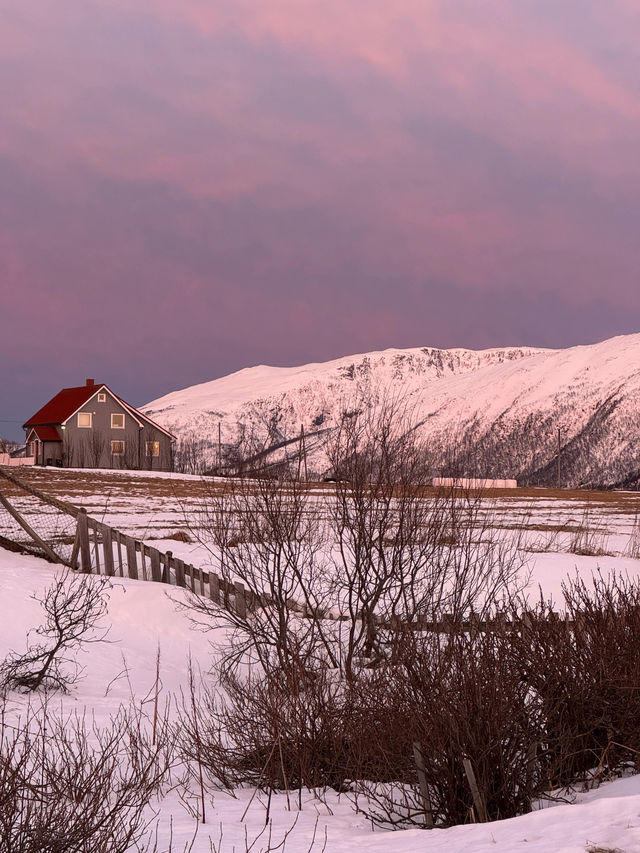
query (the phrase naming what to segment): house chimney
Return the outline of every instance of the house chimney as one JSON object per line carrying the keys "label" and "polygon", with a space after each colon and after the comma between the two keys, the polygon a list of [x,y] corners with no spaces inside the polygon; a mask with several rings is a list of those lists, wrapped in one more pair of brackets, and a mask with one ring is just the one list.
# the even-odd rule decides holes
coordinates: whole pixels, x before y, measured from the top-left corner
{"label": "house chimney", "polygon": [[87,387],[91,387],[95,385],[95,383],[94,379],[86,379],[86,385]]}

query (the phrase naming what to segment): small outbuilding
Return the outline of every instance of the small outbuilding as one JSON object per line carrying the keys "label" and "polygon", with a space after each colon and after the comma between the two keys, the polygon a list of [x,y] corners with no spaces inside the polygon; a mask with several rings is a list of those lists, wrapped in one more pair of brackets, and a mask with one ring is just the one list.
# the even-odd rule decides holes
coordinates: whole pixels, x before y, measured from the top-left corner
{"label": "small outbuilding", "polygon": [[52,465],[60,467],[140,469],[162,471],[173,471],[173,446],[176,439],[173,435],[116,395],[107,385],[95,383],[93,379],[87,379],[84,386],[62,389],[24,424],[28,455],[34,457],[36,465]]}

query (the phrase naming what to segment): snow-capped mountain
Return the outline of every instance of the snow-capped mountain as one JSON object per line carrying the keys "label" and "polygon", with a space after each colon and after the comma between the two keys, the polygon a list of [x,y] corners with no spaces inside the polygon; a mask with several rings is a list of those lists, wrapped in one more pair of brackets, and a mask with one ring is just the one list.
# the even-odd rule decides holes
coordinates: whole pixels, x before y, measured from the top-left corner
{"label": "snow-capped mountain", "polygon": [[428,443],[434,473],[456,469],[455,473],[518,478],[521,482],[556,484],[558,447],[563,485],[635,485],[640,477],[640,334],[612,338],[601,343],[560,350],[512,347],[483,350],[416,348],[367,353],[294,368],[254,367],[167,395],[144,406],[142,411],[176,434],[185,446],[198,444],[198,453],[204,452],[208,467],[218,462],[220,428],[222,461],[246,431],[256,434],[271,447],[297,447],[300,430],[304,427],[310,467],[322,474],[321,438],[338,423],[344,412],[375,406],[390,394],[406,400]]}

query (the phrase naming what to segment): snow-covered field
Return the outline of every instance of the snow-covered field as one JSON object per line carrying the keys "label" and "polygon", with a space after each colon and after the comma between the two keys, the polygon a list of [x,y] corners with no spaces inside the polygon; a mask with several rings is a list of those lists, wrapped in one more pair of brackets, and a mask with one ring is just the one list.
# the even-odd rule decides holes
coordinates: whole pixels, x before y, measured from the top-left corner
{"label": "snow-covered field", "polygon": [[[363,850],[388,853],[512,851],[583,853],[587,851],[640,851],[640,776],[614,781],[588,793],[575,793],[574,803],[550,806],[525,816],[498,822],[433,830],[373,831],[369,822],[355,812],[347,798],[332,792],[321,802],[306,792],[300,813],[294,800],[289,811],[284,795],[275,796],[271,804],[271,839],[274,847],[291,828],[285,848],[289,853],[326,849],[329,853]],[[187,686],[188,656],[206,674],[211,653],[206,638],[192,630],[183,612],[177,611],[175,602],[183,593],[158,584],[119,580],[109,592],[109,642],[92,645],[81,656],[87,675],[67,696],[56,696],[51,707],[64,714],[72,710],[88,710],[98,724],[106,724],[122,704],[147,702],[154,682],[157,648],[161,653],[162,695],[176,694]],[[245,836],[251,844],[264,828],[266,802],[259,794],[246,810],[253,791],[241,790],[234,797],[220,792],[208,798],[206,824],[197,825],[175,791],[153,806],[157,812],[159,850],[167,850],[171,831],[174,851],[182,851],[193,839],[193,853],[211,853],[210,839],[225,853],[245,850]],[[26,630],[41,622],[40,606],[31,596],[41,594],[54,578],[57,570],[41,560],[0,551],[0,588],[2,592],[0,628],[0,655],[24,647]],[[562,557],[550,561],[546,577],[554,577],[572,566]],[[12,693],[9,703],[16,714],[28,700]],[[252,849],[255,853],[268,848],[265,832]]]}
{"label": "snow-covered field", "polygon": [[[271,848],[287,840],[279,849],[293,853],[366,850],[392,853],[494,851],[627,851],[640,851],[640,780],[640,776],[612,781],[591,792],[574,792],[571,804],[549,804],[526,816],[485,824],[457,826],[448,829],[384,831],[356,812],[347,795],[330,792],[320,800],[308,791],[302,798],[302,811],[293,797],[289,809],[285,795],[274,795],[270,807],[270,827],[265,831],[266,797],[246,788],[232,795],[218,792],[206,798],[206,824],[199,824],[193,815],[193,801],[175,790],[167,792],[148,814],[159,841],[157,850],[179,852],[189,849],[196,853],[244,851],[247,845],[255,853]],[[86,712],[99,725],[107,725],[121,706],[133,703],[150,713],[158,649],[160,653],[161,703],[188,689],[188,659],[206,679],[211,679],[211,636],[196,632],[178,604],[184,600],[184,591],[162,585],[117,578],[108,594],[108,641],[90,645],[79,655],[86,675],[67,695],[55,694],[48,713]],[[640,578],[640,560],[628,556],[634,535],[637,500],[636,494],[554,497],[542,491],[537,499],[528,494],[492,498],[491,512],[496,526],[508,533],[517,526],[525,527],[533,598],[539,584],[547,596],[559,597],[562,580],[571,572],[588,579],[596,569],[621,571]],[[90,514],[140,538],[151,539],[160,550],[169,549],[190,563],[206,567],[209,557],[203,545],[166,538],[187,529],[206,502],[206,490],[198,478],[107,472],[83,473],[49,472],[49,486],[57,495],[86,506]],[[24,650],[26,632],[40,624],[43,616],[37,599],[55,578],[56,568],[37,558],[0,551],[0,661],[12,650]],[[604,553],[594,557],[570,553],[571,539],[586,520]],[[9,697],[10,715],[24,713],[28,699],[14,692]],[[170,713],[175,721],[184,712],[174,700]]]}

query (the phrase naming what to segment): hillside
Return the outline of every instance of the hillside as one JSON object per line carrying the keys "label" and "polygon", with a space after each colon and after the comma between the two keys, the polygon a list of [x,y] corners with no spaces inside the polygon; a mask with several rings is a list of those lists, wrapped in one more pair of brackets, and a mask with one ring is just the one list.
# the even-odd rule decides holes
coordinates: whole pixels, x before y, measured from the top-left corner
{"label": "hillside", "polygon": [[389,395],[406,400],[429,446],[433,471],[497,477],[516,477],[522,483],[556,485],[559,440],[562,485],[637,486],[640,474],[640,452],[637,437],[640,433],[640,334],[614,338],[597,344],[558,350],[512,347],[477,351],[462,349],[442,350],[430,348],[393,349],[292,368],[252,367],[210,382],[173,392],[142,407],[145,413],[178,435],[183,445],[198,444],[208,467],[217,463],[219,424],[223,464],[243,434],[253,433],[273,449],[288,444],[295,454],[301,424],[306,432],[309,467],[319,475],[327,473],[321,440],[340,420],[343,413],[373,407]]}

